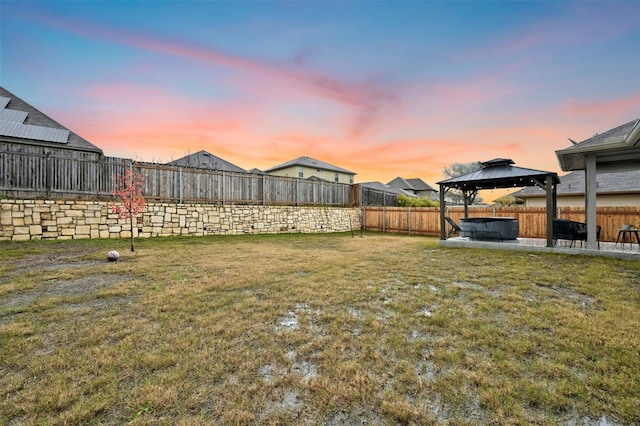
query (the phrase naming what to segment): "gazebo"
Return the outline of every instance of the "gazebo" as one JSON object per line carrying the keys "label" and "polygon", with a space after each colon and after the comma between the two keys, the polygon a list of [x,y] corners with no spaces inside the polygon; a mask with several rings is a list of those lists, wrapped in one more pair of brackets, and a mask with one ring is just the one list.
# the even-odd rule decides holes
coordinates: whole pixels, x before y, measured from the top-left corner
{"label": "gazebo", "polygon": [[636,119],[627,123],[578,143],[571,141],[574,145],[565,149],[556,151],[557,158],[563,171],[585,170],[585,215],[587,230],[587,247],[595,247],[596,243],[595,239],[597,222],[596,217],[596,192],[597,188],[596,173],[602,173],[640,169],[640,119]]}
{"label": "gazebo", "polygon": [[518,167],[513,167],[514,160],[498,158],[485,162],[481,162],[481,168],[473,172],[438,182],[440,189],[440,240],[446,240],[445,223],[445,195],[452,188],[462,191],[464,198],[464,216],[468,219],[468,201],[474,193],[480,190],[502,188],[509,188],[531,186],[537,186],[546,191],[547,227],[546,238],[548,247],[553,247],[553,220],[556,215],[556,185],[560,182],[557,173]]}

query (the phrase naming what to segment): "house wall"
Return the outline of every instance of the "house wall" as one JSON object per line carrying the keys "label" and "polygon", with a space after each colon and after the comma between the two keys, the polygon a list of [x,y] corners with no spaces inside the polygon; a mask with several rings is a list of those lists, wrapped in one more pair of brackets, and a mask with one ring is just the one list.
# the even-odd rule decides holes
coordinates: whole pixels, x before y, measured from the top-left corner
{"label": "house wall", "polygon": [[[619,206],[640,207],[640,194],[602,194],[596,196],[597,207],[615,207]],[[557,203],[558,207],[584,207],[584,195],[577,195],[573,196],[557,196]],[[536,197],[534,198],[525,198],[525,207],[546,207],[546,199],[543,197]]]}
{"label": "house wall", "polygon": [[439,196],[438,192],[429,190],[427,191],[417,191],[416,194],[419,197],[426,198],[434,200],[439,200]]}
{"label": "house wall", "polygon": [[[355,208],[223,205],[197,204],[151,203],[136,219],[133,231],[134,236],[144,238],[162,236],[186,235],[192,236],[243,234],[255,234],[293,232],[304,233],[342,232],[360,228],[359,210]],[[24,240],[98,238],[129,238],[132,231],[127,219],[119,219],[110,209],[111,203],[98,201],[29,200],[0,199],[0,240],[20,241]]]}
{"label": "house wall", "polygon": [[[316,177],[328,181],[335,182],[335,174],[336,172],[313,168],[307,167],[302,167],[303,171],[303,175],[302,178]],[[270,175],[299,178],[298,170],[299,172],[299,166],[293,166],[291,167],[285,168],[269,172]],[[353,184],[353,175],[338,173],[339,179],[338,183]]]}

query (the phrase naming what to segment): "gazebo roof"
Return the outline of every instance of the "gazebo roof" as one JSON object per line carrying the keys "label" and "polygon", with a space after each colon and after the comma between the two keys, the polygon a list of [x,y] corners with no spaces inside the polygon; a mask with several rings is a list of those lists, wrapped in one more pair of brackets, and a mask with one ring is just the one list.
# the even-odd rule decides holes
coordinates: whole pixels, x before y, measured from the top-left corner
{"label": "gazebo roof", "polygon": [[554,184],[558,184],[559,180],[558,173],[518,167],[513,166],[514,162],[510,159],[499,158],[480,163],[482,167],[478,170],[470,173],[438,182],[439,185],[458,189],[464,191],[470,191],[499,188],[520,187],[537,185],[546,182],[547,176],[551,176]]}

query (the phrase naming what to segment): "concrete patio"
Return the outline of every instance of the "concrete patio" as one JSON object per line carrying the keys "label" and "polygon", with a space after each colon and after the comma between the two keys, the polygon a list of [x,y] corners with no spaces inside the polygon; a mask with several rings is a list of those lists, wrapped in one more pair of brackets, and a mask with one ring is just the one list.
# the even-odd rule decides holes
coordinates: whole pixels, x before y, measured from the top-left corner
{"label": "concrete patio", "polygon": [[599,256],[623,259],[636,260],[640,260],[640,246],[635,242],[631,245],[628,241],[623,244],[610,242],[600,242],[600,250],[596,249],[587,248],[586,243],[575,242],[571,249],[570,242],[562,240],[558,241],[555,247],[546,247],[546,239],[526,238],[518,238],[515,240],[483,240],[471,239],[467,237],[454,237],[448,239],[439,241],[439,245],[443,247],[480,248],[533,252],[556,253],[592,256]]}

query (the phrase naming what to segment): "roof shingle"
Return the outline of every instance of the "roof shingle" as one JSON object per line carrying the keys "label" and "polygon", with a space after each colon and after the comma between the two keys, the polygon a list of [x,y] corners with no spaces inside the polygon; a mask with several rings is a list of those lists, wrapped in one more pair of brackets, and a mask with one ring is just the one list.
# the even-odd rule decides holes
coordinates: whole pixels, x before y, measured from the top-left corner
{"label": "roof shingle", "polygon": [[290,161],[281,164],[265,170],[267,173],[278,170],[283,169],[294,166],[300,166],[342,173],[351,175],[355,175],[356,173],[309,157],[303,156]]}
{"label": "roof shingle", "polygon": [[[597,174],[596,178],[597,186],[596,194],[633,193],[640,192],[640,170],[633,170],[631,171],[605,173]],[[585,193],[585,178],[584,171],[575,171],[560,177],[560,182],[557,186],[557,195],[581,195]],[[545,196],[545,191],[538,187],[527,187],[513,193],[511,195],[522,198],[539,197]]]}
{"label": "roof shingle", "polygon": [[204,150],[186,156],[168,163],[166,164],[188,167],[235,172],[245,172],[247,171],[227,161]]}
{"label": "roof shingle", "polygon": [[74,150],[90,151],[102,154],[102,150],[88,141],[62,125],[4,88],[0,86],[0,137],[10,137],[17,141],[23,140],[28,142]]}

